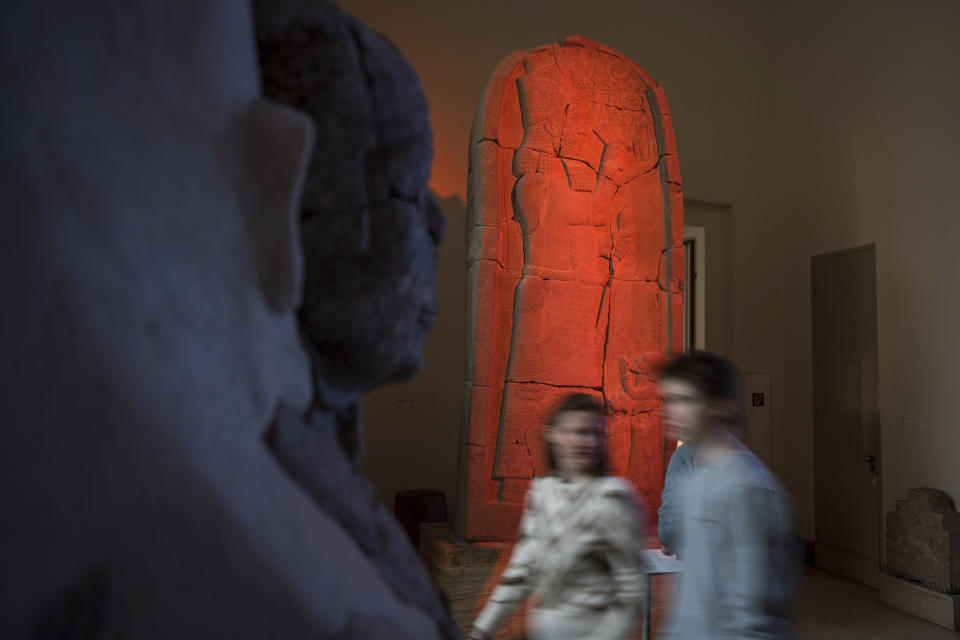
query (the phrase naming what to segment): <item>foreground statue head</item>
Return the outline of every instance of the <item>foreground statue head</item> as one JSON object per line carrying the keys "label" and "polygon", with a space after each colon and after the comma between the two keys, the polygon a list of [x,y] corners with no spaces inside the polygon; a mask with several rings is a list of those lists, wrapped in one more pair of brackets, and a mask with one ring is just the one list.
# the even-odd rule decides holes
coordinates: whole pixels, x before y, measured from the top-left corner
{"label": "foreground statue head", "polygon": [[[304,262],[311,265],[305,284],[326,277],[337,294],[343,251],[330,254],[332,265],[301,250],[299,204],[314,137],[311,115],[262,98],[251,9],[240,2],[103,1],[94,3],[20,1],[5,2],[0,10],[0,50],[5,96],[0,106],[0,182],[5,197],[3,355],[2,393],[6,424],[0,445],[4,523],[0,539],[4,637],[374,637],[387,628],[393,637],[442,637],[448,623],[412,550],[398,546],[404,534],[375,503],[338,441],[339,423],[317,407],[318,371],[344,372],[340,406],[356,404],[355,392],[379,382],[341,357],[329,357],[326,346],[345,336],[357,361],[371,359],[382,339],[363,344],[364,331],[328,317],[326,341],[310,339],[313,366],[302,341],[296,315],[304,290]],[[396,259],[388,273],[360,263],[373,312],[399,317],[396,299],[429,315],[432,274]],[[326,473],[326,487],[298,475],[285,448],[289,443]],[[393,285],[401,294],[375,309],[377,275],[411,274]],[[426,219],[404,227],[402,211],[393,222],[399,231],[431,238],[440,234]],[[346,247],[350,235],[345,222],[328,223],[327,247]],[[428,321],[394,344],[411,345],[397,361],[412,362]],[[365,182],[395,171],[368,153]],[[422,241],[405,254],[410,264],[432,260]],[[415,364],[384,367],[384,379],[415,369]],[[309,181],[305,203],[326,190]],[[307,336],[313,336],[310,305],[303,310]],[[385,242],[370,222],[369,243]],[[326,493],[341,495],[347,504],[325,502]],[[385,555],[398,558],[399,568],[380,562]],[[423,184],[422,162],[410,184]]]}
{"label": "foreground statue head", "polygon": [[300,317],[307,337],[315,350],[316,373],[323,391],[359,392],[391,380],[408,378],[419,370],[424,337],[436,313],[435,289],[437,249],[445,223],[427,188],[432,152],[432,140],[425,99],[413,69],[389,41],[348,17],[330,2],[264,1],[254,3],[266,96],[309,113],[318,130],[302,204],[304,246],[307,250],[305,298]]}

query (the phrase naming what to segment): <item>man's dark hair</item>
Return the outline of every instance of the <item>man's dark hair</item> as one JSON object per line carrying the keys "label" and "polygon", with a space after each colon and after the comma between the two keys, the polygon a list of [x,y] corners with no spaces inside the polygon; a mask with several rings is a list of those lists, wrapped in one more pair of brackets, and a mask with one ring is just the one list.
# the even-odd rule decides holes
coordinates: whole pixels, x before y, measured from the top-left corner
{"label": "man's dark hair", "polygon": [[[606,423],[604,406],[601,399],[584,393],[573,393],[565,397],[563,401],[552,410],[546,422],[547,428],[553,427],[560,415],[571,412],[582,412],[594,414],[597,418],[600,455],[596,467],[590,472],[598,476],[608,474],[607,440],[605,430]],[[557,468],[555,455],[548,440],[544,439],[547,462],[550,473],[554,473]]]}
{"label": "man's dark hair", "polygon": [[732,363],[720,355],[706,351],[695,351],[689,353],[675,355],[660,372],[660,380],[671,379],[689,383],[710,400],[739,400],[741,393],[740,375]]}

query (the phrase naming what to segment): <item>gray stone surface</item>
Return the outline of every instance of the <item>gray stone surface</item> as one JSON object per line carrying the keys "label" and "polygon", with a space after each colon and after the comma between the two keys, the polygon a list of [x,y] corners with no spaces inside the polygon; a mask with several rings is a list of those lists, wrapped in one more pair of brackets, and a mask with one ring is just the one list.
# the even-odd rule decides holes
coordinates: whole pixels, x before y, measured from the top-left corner
{"label": "gray stone surface", "polygon": [[330,3],[316,0],[263,0],[254,3],[265,95],[309,114],[318,128],[302,205],[302,232],[306,253],[305,294],[300,319],[315,353],[314,363],[326,402],[333,404],[388,381],[407,378],[419,370],[424,337],[436,314],[435,291],[437,248],[444,232],[444,219],[426,187],[432,155],[432,138],[425,99],[415,72],[390,42]]}
{"label": "gray stone surface", "polygon": [[438,248],[445,222],[427,187],[433,147],[426,102],[416,74],[390,42],[327,1],[254,1],[264,94],[308,114],[318,128],[301,204],[306,286],[298,319],[312,360],[315,398],[305,419],[292,410],[278,417],[270,442],[282,464],[323,510],[337,519],[357,542],[399,600],[430,615],[442,637],[456,637],[459,633],[405,534],[354,467],[362,442],[356,394],[389,381],[408,378],[420,369],[424,339],[436,313],[435,289]]}
{"label": "gray stone surface", "polygon": [[[422,99],[411,75],[398,76],[395,93],[371,94],[376,111],[341,111],[340,150],[357,131],[342,124],[347,115],[363,116],[376,137],[356,145],[364,162],[325,158],[305,177],[306,162],[333,132],[315,110],[306,114],[262,98],[253,17],[247,4],[230,0],[103,0],[96,2],[14,0],[0,4],[0,59],[5,98],[0,105],[0,188],[4,194],[2,286],[6,296],[0,339],[4,420],[0,450],[0,496],[5,510],[0,532],[0,634],[5,638],[301,638],[452,638],[449,620],[402,534],[352,467],[360,442],[357,392],[416,370],[420,342],[429,324],[437,228],[422,197],[429,156]],[[396,52],[359,24],[338,16],[339,45],[366,66],[337,69],[366,79],[332,85],[334,93],[371,89],[367,79],[390,73]],[[317,218],[303,222],[306,257],[300,243],[300,193]],[[421,140],[408,146],[387,133],[416,130]],[[308,302],[301,314],[309,339],[302,340],[296,317],[301,295]],[[404,162],[389,149],[418,150]],[[310,180],[330,174],[337,180],[320,186]],[[349,283],[338,279],[347,272],[363,273]]]}
{"label": "gray stone surface", "polygon": [[944,491],[928,488],[917,488],[909,491],[906,500],[897,500],[895,510],[886,514],[886,554],[887,570],[891,575],[919,583],[932,590],[947,594],[960,594],[960,515],[955,511],[954,502]]}

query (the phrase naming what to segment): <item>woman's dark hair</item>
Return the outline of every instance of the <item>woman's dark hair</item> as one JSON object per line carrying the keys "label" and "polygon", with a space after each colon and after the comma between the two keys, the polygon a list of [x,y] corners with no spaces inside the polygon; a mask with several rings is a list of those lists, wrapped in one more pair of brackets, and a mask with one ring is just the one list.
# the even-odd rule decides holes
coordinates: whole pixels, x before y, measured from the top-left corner
{"label": "woman's dark hair", "polygon": [[[608,471],[608,463],[606,429],[606,423],[604,407],[601,399],[584,393],[572,393],[552,410],[546,422],[547,429],[553,427],[562,414],[573,412],[582,412],[596,415],[597,419],[600,456],[594,469],[590,470],[593,475],[606,475]],[[549,472],[553,474],[557,468],[556,459],[551,445],[545,437],[544,444]]]}

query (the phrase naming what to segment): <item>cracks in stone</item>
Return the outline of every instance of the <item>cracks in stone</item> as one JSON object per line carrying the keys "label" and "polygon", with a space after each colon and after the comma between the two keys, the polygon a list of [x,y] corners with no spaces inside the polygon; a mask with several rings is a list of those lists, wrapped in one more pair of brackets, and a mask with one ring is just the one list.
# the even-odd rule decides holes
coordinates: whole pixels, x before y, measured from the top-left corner
{"label": "cracks in stone", "polygon": [[[617,277],[616,272],[620,262],[615,253],[613,245],[622,243],[615,243],[615,237],[619,231],[619,225],[616,217],[610,218],[606,225],[601,222],[597,230],[602,235],[603,227],[607,226],[611,241],[611,249],[609,255],[599,258],[608,262],[608,273],[605,281],[601,273],[597,273],[597,281],[589,282],[578,279],[574,273],[572,279],[559,276],[548,277],[535,273],[536,267],[530,264],[529,239],[528,227],[532,220],[524,221],[522,212],[517,210],[515,197],[516,187],[514,183],[514,200],[512,217],[520,226],[522,245],[522,266],[519,279],[502,284],[514,287],[511,306],[512,327],[510,337],[506,339],[511,343],[505,372],[500,371],[494,375],[492,384],[474,384],[473,387],[488,389],[490,393],[500,397],[499,419],[497,426],[496,448],[493,460],[492,479],[498,483],[498,500],[502,501],[505,490],[499,467],[502,455],[522,455],[520,447],[516,447],[510,440],[516,440],[520,444],[519,439],[504,432],[506,413],[505,409],[509,385],[529,384],[564,390],[587,389],[606,395],[604,391],[609,383],[612,389],[617,387],[616,380],[610,378],[607,369],[608,360],[611,356],[609,349],[611,339],[610,315],[612,307],[612,286],[614,281],[644,283],[643,291],[649,291],[651,295],[656,291],[653,287],[670,294],[671,283],[667,282],[661,287],[661,279],[669,272],[662,260],[671,258],[670,249],[660,251],[657,269],[644,269],[644,277],[630,278]],[[518,304],[522,298],[521,285],[527,277],[537,277],[546,282],[553,280],[576,283],[591,286],[602,286],[602,292],[595,320],[595,341],[602,340],[602,353],[601,382],[600,386],[557,385],[533,380],[520,380],[511,378],[509,373],[514,364],[518,323],[521,310]],[[545,163],[551,156],[561,160],[565,169],[574,162],[585,164],[598,179],[593,192],[595,203],[600,202],[598,193],[602,194],[604,202],[611,192],[615,198],[621,189],[639,178],[648,178],[652,172],[659,171],[665,180],[663,184],[663,194],[666,200],[667,191],[666,184],[680,184],[679,177],[673,179],[669,174],[664,158],[671,154],[662,153],[663,149],[659,135],[657,141],[657,146],[661,152],[658,156],[645,151],[642,164],[631,165],[641,171],[621,183],[609,177],[601,175],[601,169],[589,161],[582,158],[574,157],[573,148],[577,147],[565,139],[567,123],[574,127],[575,123],[570,123],[569,109],[576,105],[572,102],[568,102],[564,106],[558,142],[551,151],[533,150],[545,154],[540,156],[537,171],[546,172]],[[635,107],[620,106],[612,104],[600,97],[600,99],[578,98],[584,102],[598,105],[604,110],[608,108],[622,113],[621,117],[606,111],[607,116],[617,120],[635,119],[649,115],[652,120],[654,111],[657,107],[656,102],[648,107],[648,100]],[[509,269],[503,262],[504,256],[478,258],[471,261],[471,265],[482,260],[488,260],[512,276],[516,276],[517,271]],[[479,142],[492,142],[499,149],[510,149],[515,152],[526,148],[522,143],[515,146],[504,146],[497,137],[493,138],[481,138]],[[561,75],[566,76],[560,60],[559,47],[553,47],[552,52],[552,61]],[[651,413],[655,410],[634,411],[630,409],[616,412],[618,415],[637,416]],[[529,442],[526,437],[531,432],[527,428],[524,439],[526,454],[532,461],[533,455]],[[483,447],[487,449],[493,449],[492,443],[467,442],[468,446]],[[620,60],[620,58],[610,53],[598,50],[598,53]],[[600,326],[606,314],[606,325],[601,335]],[[637,78],[645,90],[648,86],[642,77]],[[589,183],[590,175],[582,174],[584,181]],[[568,185],[570,181],[570,172],[566,170]],[[602,273],[602,263],[596,263]],[[553,134],[556,130],[551,127],[549,132]],[[610,184],[599,182],[607,179]],[[519,461],[510,461],[519,466]],[[634,112],[637,116],[627,116]],[[638,143],[646,149],[647,145]],[[667,295],[668,305],[671,298]],[[576,167],[582,173],[582,167]],[[618,173],[618,180],[623,173]]]}
{"label": "cracks in stone", "polygon": [[535,467],[533,463],[534,455],[530,448],[528,435],[530,430],[525,428],[524,433],[524,443],[523,443],[527,453],[529,466],[530,466],[530,476],[531,478],[535,477],[536,473]]}
{"label": "cracks in stone", "polygon": [[[660,251],[660,259],[658,262],[658,272],[656,281],[659,289],[663,292],[669,294],[675,293],[671,289],[671,282],[666,282],[667,286],[665,289],[662,283],[663,271],[663,267],[666,263],[666,260],[670,260],[669,252],[673,251],[677,247],[669,247],[666,249]],[[679,290],[682,291],[682,286]]]}
{"label": "cracks in stone", "polygon": [[658,283],[659,279],[643,278],[626,278],[617,276],[614,281],[620,282],[643,283],[654,284]]}
{"label": "cracks in stone", "polygon": [[514,151],[518,150],[519,147],[508,146],[500,143],[498,139],[485,137],[478,140],[477,143],[478,144],[485,142],[490,142],[494,144],[501,149],[510,149]]}
{"label": "cracks in stone", "polygon": [[575,187],[574,184],[574,177],[572,172],[574,165],[564,162],[564,160],[575,160],[570,158],[561,158],[561,162],[567,179],[567,185],[572,191],[576,191],[582,193],[592,193],[597,187],[589,191]]}
{"label": "cracks in stone", "polygon": [[559,42],[551,48],[551,51],[555,66],[557,67],[561,74],[566,75],[560,63],[558,55],[559,49],[561,45],[562,47],[563,42]]}
{"label": "cracks in stone", "polygon": [[[606,365],[608,358],[608,348],[610,341],[610,311],[612,307],[612,284],[615,278],[615,273],[616,269],[615,258],[616,249],[614,240],[616,236],[617,226],[617,216],[611,216],[609,229],[610,239],[610,254],[608,258],[609,271],[607,283],[604,287],[604,291],[601,298],[601,305],[598,311],[598,326],[599,324],[599,318],[603,311],[603,303],[607,302],[607,321],[605,329],[603,349],[603,356],[601,362],[602,387],[607,388],[607,369]],[[604,404],[609,406],[610,402],[604,393]]]}
{"label": "cracks in stone", "polygon": [[617,187],[618,190],[626,186],[632,182],[655,171],[659,170],[662,158],[659,160],[649,169],[632,177],[621,185]]}
{"label": "cracks in stone", "polygon": [[656,409],[647,409],[649,410],[634,411],[618,410],[614,410],[613,413],[614,415],[631,417],[635,416],[639,416],[652,414],[659,410]]}
{"label": "cracks in stone", "polygon": [[[601,366],[602,384],[601,393],[603,397],[605,406],[610,404],[610,400],[602,390],[607,387],[607,369],[606,365],[608,358],[608,346],[610,342],[610,323],[609,312],[611,305],[609,298],[607,298],[607,323],[605,329],[603,349],[603,356],[601,362]],[[605,288],[605,292],[609,290],[609,285]]]}
{"label": "cracks in stone", "polygon": [[617,185],[616,181],[608,177],[609,176],[600,175],[598,179],[598,188],[599,190],[600,180],[606,180],[613,185],[614,191],[610,198],[612,203],[618,194],[620,189],[622,185]]}
{"label": "cracks in stone", "polygon": [[599,306],[595,321],[595,329],[599,328],[600,322],[602,318],[603,314],[604,304],[608,299],[611,283],[612,282],[608,280],[603,289]]}
{"label": "cracks in stone", "polygon": [[602,386],[576,385],[561,385],[548,383],[535,380],[522,380],[512,379],[508,377],[505,382],[512,384],[532,384],[549,387],[557,389],[588,389],[598,391],[602,390]]}
{"label": "cracks in stone", "polygon": [[[673,184],[678,186],[682,186],[681,179],[672,177],[669,170],[669,164],[665,164],[664,169],[667,175],[666,182],[669,184]],[[658,160],[654,168],[659,169],[661,164],[666,158],[674,156],[675,154],[667,152],[660,152],[659,155]]]}
{"label": "cracks in stone", "polygon": [[588,161],[581,158],[572,157],[560,154],[556,157],[558,157],[562,160],[570,160],[580,162],[586,165],[597,175],[599,180],[600,175],[599,173],[599,169],[595,167]]}
{"label": "cracks in stone", "polygon": [[[511,196],[511,201],[515,218],[520,228],[522,243],[523,268],[521,272],[521,276],[514,287],[513,303],[511,309],[511,323],[510,344],[505,379],[509,379],[515,352],[515,340],[517,335],[520,316],[518,312],[519,304],[520,288],[528,271],[530,251],[529,246],[529,238],[523,217],[519,215],[516,205],[516,186],[519,181],[514,184]],[[499,481],[497,501],[503,502],[504,483],[496,476],[501,456],[502,448],[503,431],[506,409],[506,384],[502,394],[497,429],[497,434],[491,480]]]}
{"label": "cracks in stone", "polygon": [[640,108],[636,108],[622,107],[598,100],[594,100],[584,97],[583,98],[578,98],[584,102],[588,102],[610,108],[615,110],[622,111],[626,111],[636,113],[645,113],[645,111],[642,107]]}
{"label": "cracks in stone", "polygon": [[505,271],[508,273],[516,273],[512,270],[497,258],[480,258],[469,263],[468,266],[481,262],[494,262]]}
{"label": "cracks in stone", "polygon": [[555,65],[566,84],[570,94],[576,93],[575,92],[573,85],[568,74],[560,64],[559,55],[559,50],[563,43],[561,42],[552,47],[552,54]]}
{"label": "cracks in stone", "polygon": [[569,102],[565,105],[564,112],[563,121],[561,125],[560,140],[556,153],[556,157],[563,158],[563,144],[565,129],[568,117],[568,111],[572,104],[573,103]]}
{"label": "cracks in stone", "polygon": [[590,286],[598,286],[605,285],[607,281],[605,280],[599,280],[593,281],[577,277],[565,278],[545,276],[539,273],[533,272],[534,273],[525,272],[524,277],[528,276],[537,278],[545,282],[558,281],[556,282],[575,283]]}

